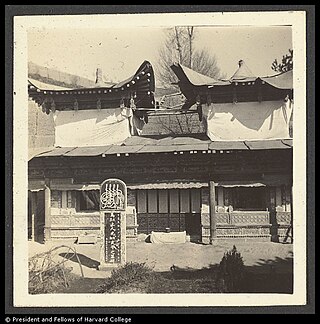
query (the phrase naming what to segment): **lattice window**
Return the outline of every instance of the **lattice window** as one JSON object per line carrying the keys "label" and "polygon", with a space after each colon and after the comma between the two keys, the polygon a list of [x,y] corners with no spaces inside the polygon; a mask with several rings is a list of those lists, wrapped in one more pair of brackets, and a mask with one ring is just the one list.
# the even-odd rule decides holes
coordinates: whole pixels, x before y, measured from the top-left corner
{"label": "lattice window", "polygon": [[282,205],[285,211],[286,201],[286,188],[283,184],[281,187],[281,197]]}
{"label": "lattice window", "polygon": [[62,208],[62,191],[56,190],[52,190],[51,193],[51,207],[54,208]]}
{"label": "lattice window", "polygon": [[197,189],[191,189],[191,212],[194,213],[200,213],[201,205],[201,191]]}
{"label": "lattice window", "polygon": [[171,190],[164,189],[158,190],[155,189],[151,190],[137,190],[137,212],[141,214],[142,213],[158,213],[162,214],[169,213],[200,213],[201,205],[201,191],[198,189],[169,189]]}
{"label": "lattice window", "polygon": [[269,187],[269,206],[270,210],[274,210],[276,205],[276,188],[274,187]]}
{"label": "lattice window", "polygon": [[149,190],[147,191],[148,197],[147,203],[148,207],[148,212],[151,213],[157,213],[158,211],[157,191],[158,190]]}
{"label": "lattice window", "polygon": [[200,229],[201,197],[201,190],[197,189],[154,189],[150,190],[137,190],[136,202],[137,210],[137,221],[139,225],[138,232],[143,233],[149,233],[152,231],[165,231],[168,227],[172,231],[187,231],[187,233],[197,233]]}
{"label": "lattice window", "polygon": [[180,190],[180,212],[183,213],[189,213],[190,211],[190,191],[188,190]]}
{"label": "lattice window", "polygon": [[285,187],[286,191],[285,204],[286,204],[285,209],[288,212],[292,211],[291,210],[291,188],[288,186]]}
{"label": "lattice window", "polygon": [[224,205],[227,206],[231,205],[232,203],[232,192],[231,188],[224,188]]}
{"label": "lattice window", "polygon": [[67,191],[67,208],[75,208],[76,206],[76,192],[74,191]]}
{"label": "lattice window", "polygon": [[146,213],[147,211],[147,203],[146,190],[137,190],[137,211],[140,213]]}
{"label": "lattice window", "polygon": [[172,189],[174,190],[169,190],[170,208],[170,213],[179,213],[179,191],[176,189]]}
{"label": "lattice window", "polygon": [[158,193],[159,211],[159,213],[168,213],[168,191],[166,190],[159,190]]}

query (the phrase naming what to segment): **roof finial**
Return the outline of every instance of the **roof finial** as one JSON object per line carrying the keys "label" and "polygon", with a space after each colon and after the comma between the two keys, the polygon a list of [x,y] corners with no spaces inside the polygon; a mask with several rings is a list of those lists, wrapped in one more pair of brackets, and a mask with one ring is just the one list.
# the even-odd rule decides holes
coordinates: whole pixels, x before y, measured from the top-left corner
{"label": "roof finial", "polygon": [[102,76],[102,70],[101,68],[97,68],[96,73],[96,82],[95,82],[97,85],[101,85],[103,83]]}
{"label": "roof finial", "polygon": [[238,65],[239,65],[237,70],[234,74],[230,79],[231,80],[243,80],[249,78],[256,78],[255,76],[247,66],[244,60],[242,60],[242,59],[238,61]]}

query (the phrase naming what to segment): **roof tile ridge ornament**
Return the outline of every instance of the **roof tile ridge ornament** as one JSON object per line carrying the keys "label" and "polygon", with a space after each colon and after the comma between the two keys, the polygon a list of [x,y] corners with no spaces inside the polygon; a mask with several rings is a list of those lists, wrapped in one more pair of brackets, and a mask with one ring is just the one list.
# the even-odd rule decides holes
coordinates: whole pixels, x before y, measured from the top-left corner
{"label": "roof tile ridge ornament", "polygon": [[230,79],[230,81],[237,80],[241,81],[241,79],[252,78],[258,78],[253,73],[248,67],[243,59],[240,59],[238,63],[238,68]]}
{"label": "roof tile ridge ornament", "polygon": [[45,113],[46,111],[46,107],[48,99],[47,98],[43,98],[45,99],[38,105],[41,106],[42,112]]}
{"label": "roof tile ridge ornament", "polygon": [[201,101],[201,100],[199,93],[196,97],[196,107],[198,115],[198,118],[201,123],[203,120],[203,115]]}
{"label": "roof tile ridge ornament", "polygon": [[51,111],[54,113],[56,109],[56,107],[55,102],[53,98],[51,98]]}
{"label": "roof tile ridge ornament", "polygon": [[134,102],[134,97],[131,93],[130,104],[130,108],[134,110],[136,109],[135,100]]}
{"label": "roof tile ridge ornament", "polygon": [[120,101],[120,108],[125,108],[124,98],[122,97]]}
{"label": "roof tile ridge ornament", "polygon": [[101,110],[101,101],[99,97],[97,100],[97,109],[100,110]]}
{"label": "roof tile ridge ornament", "polygon": [[74,102],[74,110],[77,111],[78,111],[79,107],[77,99],[75,99]]}
{"label": "roof tile ridge ornament", "polygon": [[101,68],[97,68],[96,71],[96,78],[95,85],[99,87],[105,86],[104,85],[102,74],[102,70]]}
{"label": "roof tile ridge ornament", "polygon": [[210,93],[208,91],[207,96],[207,105],[210,106],[212,102],[212,98]]}

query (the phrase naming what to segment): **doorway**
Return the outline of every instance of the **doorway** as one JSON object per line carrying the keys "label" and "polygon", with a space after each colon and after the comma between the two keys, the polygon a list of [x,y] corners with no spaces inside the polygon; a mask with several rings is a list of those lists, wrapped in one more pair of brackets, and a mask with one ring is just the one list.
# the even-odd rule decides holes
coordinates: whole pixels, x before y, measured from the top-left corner
{"label": "doorway", "polygon": [[168,230],[172,232],[179,231],[185,231],[189,235],[200,235],[201,223],[200,213],[201,205],[201,189],[152,189],[150,190],[137,190],[136,196],[137,205],[136,207],[137,211],[138,233],[150,234],[153,231],[159,231],[163,232]]}
{"label": "doorway", "polygon": [[37,241],[35,242],[43,243],[44,241],[45,213],[45,209],[44,204],[45,199],[44,194],[44,189],[39,191],[35,192],[28,191],[28,223],[27,221],[28,229],[28,240]]}

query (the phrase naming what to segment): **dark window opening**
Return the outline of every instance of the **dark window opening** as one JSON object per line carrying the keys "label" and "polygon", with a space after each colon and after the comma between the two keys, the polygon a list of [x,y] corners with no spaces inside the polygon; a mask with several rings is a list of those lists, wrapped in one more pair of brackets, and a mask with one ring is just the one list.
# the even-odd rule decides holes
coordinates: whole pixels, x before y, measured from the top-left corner
{"label": "dark window opening", "polygon": [[100,211],[100,190],[79,191],[71,190],[64,191],[56,190],[51,190],[51,207],[56,208],[61,208],[66,209],[74,208],[78,211]]}
{"label": "dark window opening", "polygon": [[266,196],[266,192],[265,187],[238,187],[234,188],[225,188],[225,202],[226,206],[231,205],[233,208],[233,210],[246,210],[250,211],[250,210],[254,211],[265,210],[267,209]]}
{"label": "dark window opening", "polygon": [[88,191],[78,191],[77,194],[78,208],[76,208],[80,211],[98,211],[100,206],[99,203],[99,190],[92,190]]}

